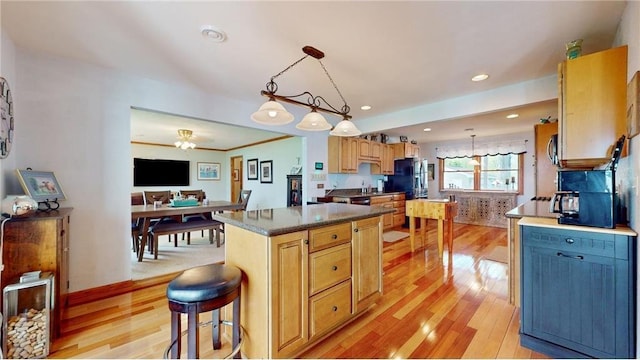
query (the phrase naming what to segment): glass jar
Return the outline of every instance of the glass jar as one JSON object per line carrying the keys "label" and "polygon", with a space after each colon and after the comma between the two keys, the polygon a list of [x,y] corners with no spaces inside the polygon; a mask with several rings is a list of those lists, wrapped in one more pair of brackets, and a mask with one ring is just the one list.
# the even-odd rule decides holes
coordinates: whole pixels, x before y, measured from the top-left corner
{"label": "glass jar", "polygon": [[566,44],[566,55],[567,59],[574,59],[580,56],[581,55],[583,39],[576,39]]}

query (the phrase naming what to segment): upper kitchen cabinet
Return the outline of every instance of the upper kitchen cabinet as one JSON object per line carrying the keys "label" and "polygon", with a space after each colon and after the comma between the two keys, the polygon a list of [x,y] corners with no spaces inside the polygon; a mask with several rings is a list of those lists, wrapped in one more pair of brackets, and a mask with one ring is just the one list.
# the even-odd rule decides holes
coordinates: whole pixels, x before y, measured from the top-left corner
{"label": "upper kitchen cabinet", "polygon": [[392,145],[394,149],[394,159],[415,158],[419,158],[420,154],[420,150],[419,146],[414,144],[408,143],[397,143]]}
{"label": "upper kitchen cabinet", "polygon": [[559,137],[558,153],[560,166],[567,168],[589,168],[607,163],[610,159],[611,147],[620,136],[626,133],[626,105],[627,45],[561,62],[558,67],[559,109],[558,129]]}
{"label": "upper kitchen cabinet", "polygon": [[371,163],[371,174],[394,175],[394,150],[392,144],[381,144],[381,158],[379,163]]}
{"label": "upper kitchen cabinet", "polygon": [[348,137],[341,137],[329,136],[328,141],[328,173],[358,173],[358,153],[359,147],[358,138]]}
{"label": "upper kitchen cabinet", "polygon": [[377,161],[381,160],[382,154],[382,143],[365,139],[358,139],[358,159],[361,161]]}

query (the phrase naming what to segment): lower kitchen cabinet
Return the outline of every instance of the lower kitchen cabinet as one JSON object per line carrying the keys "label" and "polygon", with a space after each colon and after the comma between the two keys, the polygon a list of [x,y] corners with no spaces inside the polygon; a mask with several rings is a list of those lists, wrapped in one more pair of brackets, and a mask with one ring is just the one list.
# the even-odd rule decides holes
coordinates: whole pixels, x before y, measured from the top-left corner
{"label": "lower kitchen cabinet", "polygon": [[239,267],[243,272],[241,322],[247,335],[242,348],[243,355],[249,358],[294,358],[316,343],[360,314],[376,301],[382,293],[382,215],[355,221],[349,221],[301,231],[274,236],[266,236],[229,224],[225,224],[226,248],[225,263]]}
{"label": "lower kitchen cabinet", "polygon": [[[538,226],[542,220],[525,218],[520,221],[521,247],[521,345],[552,357],[635,358],[636,324],[635,320],[636,298],[636,235],[630,230],[583,228],[572,226],[561,226],[549,219],[556,226],[550,227]],[[533,226],[526,226],[533,221]]]}

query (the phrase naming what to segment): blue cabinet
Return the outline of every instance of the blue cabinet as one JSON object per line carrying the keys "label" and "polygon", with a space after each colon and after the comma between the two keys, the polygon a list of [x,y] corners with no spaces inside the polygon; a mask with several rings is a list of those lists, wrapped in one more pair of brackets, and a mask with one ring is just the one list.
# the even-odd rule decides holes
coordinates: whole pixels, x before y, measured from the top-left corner
{"label": "blue cabinet", "polygon": [[635,262],[636,246],[635,237],[613,233],[590,231],[532,226],[521,226],[521,345],[552,357],[635,358],[635,341],[636,267]]}

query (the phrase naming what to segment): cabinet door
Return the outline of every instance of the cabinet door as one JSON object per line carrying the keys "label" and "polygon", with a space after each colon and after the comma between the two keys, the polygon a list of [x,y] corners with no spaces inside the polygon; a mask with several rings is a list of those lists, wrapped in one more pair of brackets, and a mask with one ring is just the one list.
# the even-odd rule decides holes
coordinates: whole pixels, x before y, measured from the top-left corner
{"label": "cabinet door", "polygon": [[384,145],[383,148],[382,171],[383,174],[388,175],[393,175],[394,173],[394,151],[392,146],[390,145]]}
{"label": "cabinet door", "polygon": [[382,224],[381,217],[377,217],[353,222],[352,227],[353,231],[352,238],[353,249],[352,253],[353,259],[353,312],[355,313],[366,309],[382,295]]}
{"label": "cabinet door", "polygon": [[346,137],[341,139],[342,154],[341,155],[341,172],[346,173],[352,173],[357,172],[358,168],[358,148],[359,144],[357,138]]}
{"label": "cabinet door", "polygon": [[[597,236],[590,239],[588,233],[573,232],[564,238],[566,234],[545,229],[543,234],[524,226],[521,231],[523,244],[521,315],[522,333],[535,337],[590,356],[601,358],[626,357],[633,356],[630,332],[629,279],[629,266],[628,261],[607,256],[598,256],[599,252],[603,254],[613,250],[613,235],[610,240]],[[615,241],[615,248],[625,248],[625,241]],[[571,251],[573,245],[578,246]]]}
{"label": "cabinet door", "polygon": [[538,124],[534,127],[535,139],[535,152],[536,190],[536,196],[552,196],[557,189],[556,180],[557,168],[549,158],[548,151],[549,143],[553,134],[558,134],[558,127],[557,123]]}
{"label": "cabinet door", "polygon": [[271,238],[271,264],[273,264],[271,282],[271,291],[272,305],[271,309],[273,322],[272,339],[272,345],[273,357],[288,357],[306,344],[308,340],[308,237],[307,231],[300,231]]}
{"label": "cabinet door", "polygon": [[559,68],[558,78],[560,82],[559,115],[559,156],[561,165],[565,167],[595,166],[606,163],[609,159],[610,148],[621,135],[626,133],[626,85],[627,63],[627,46],[620,47],[583,56],[562,62]]}

